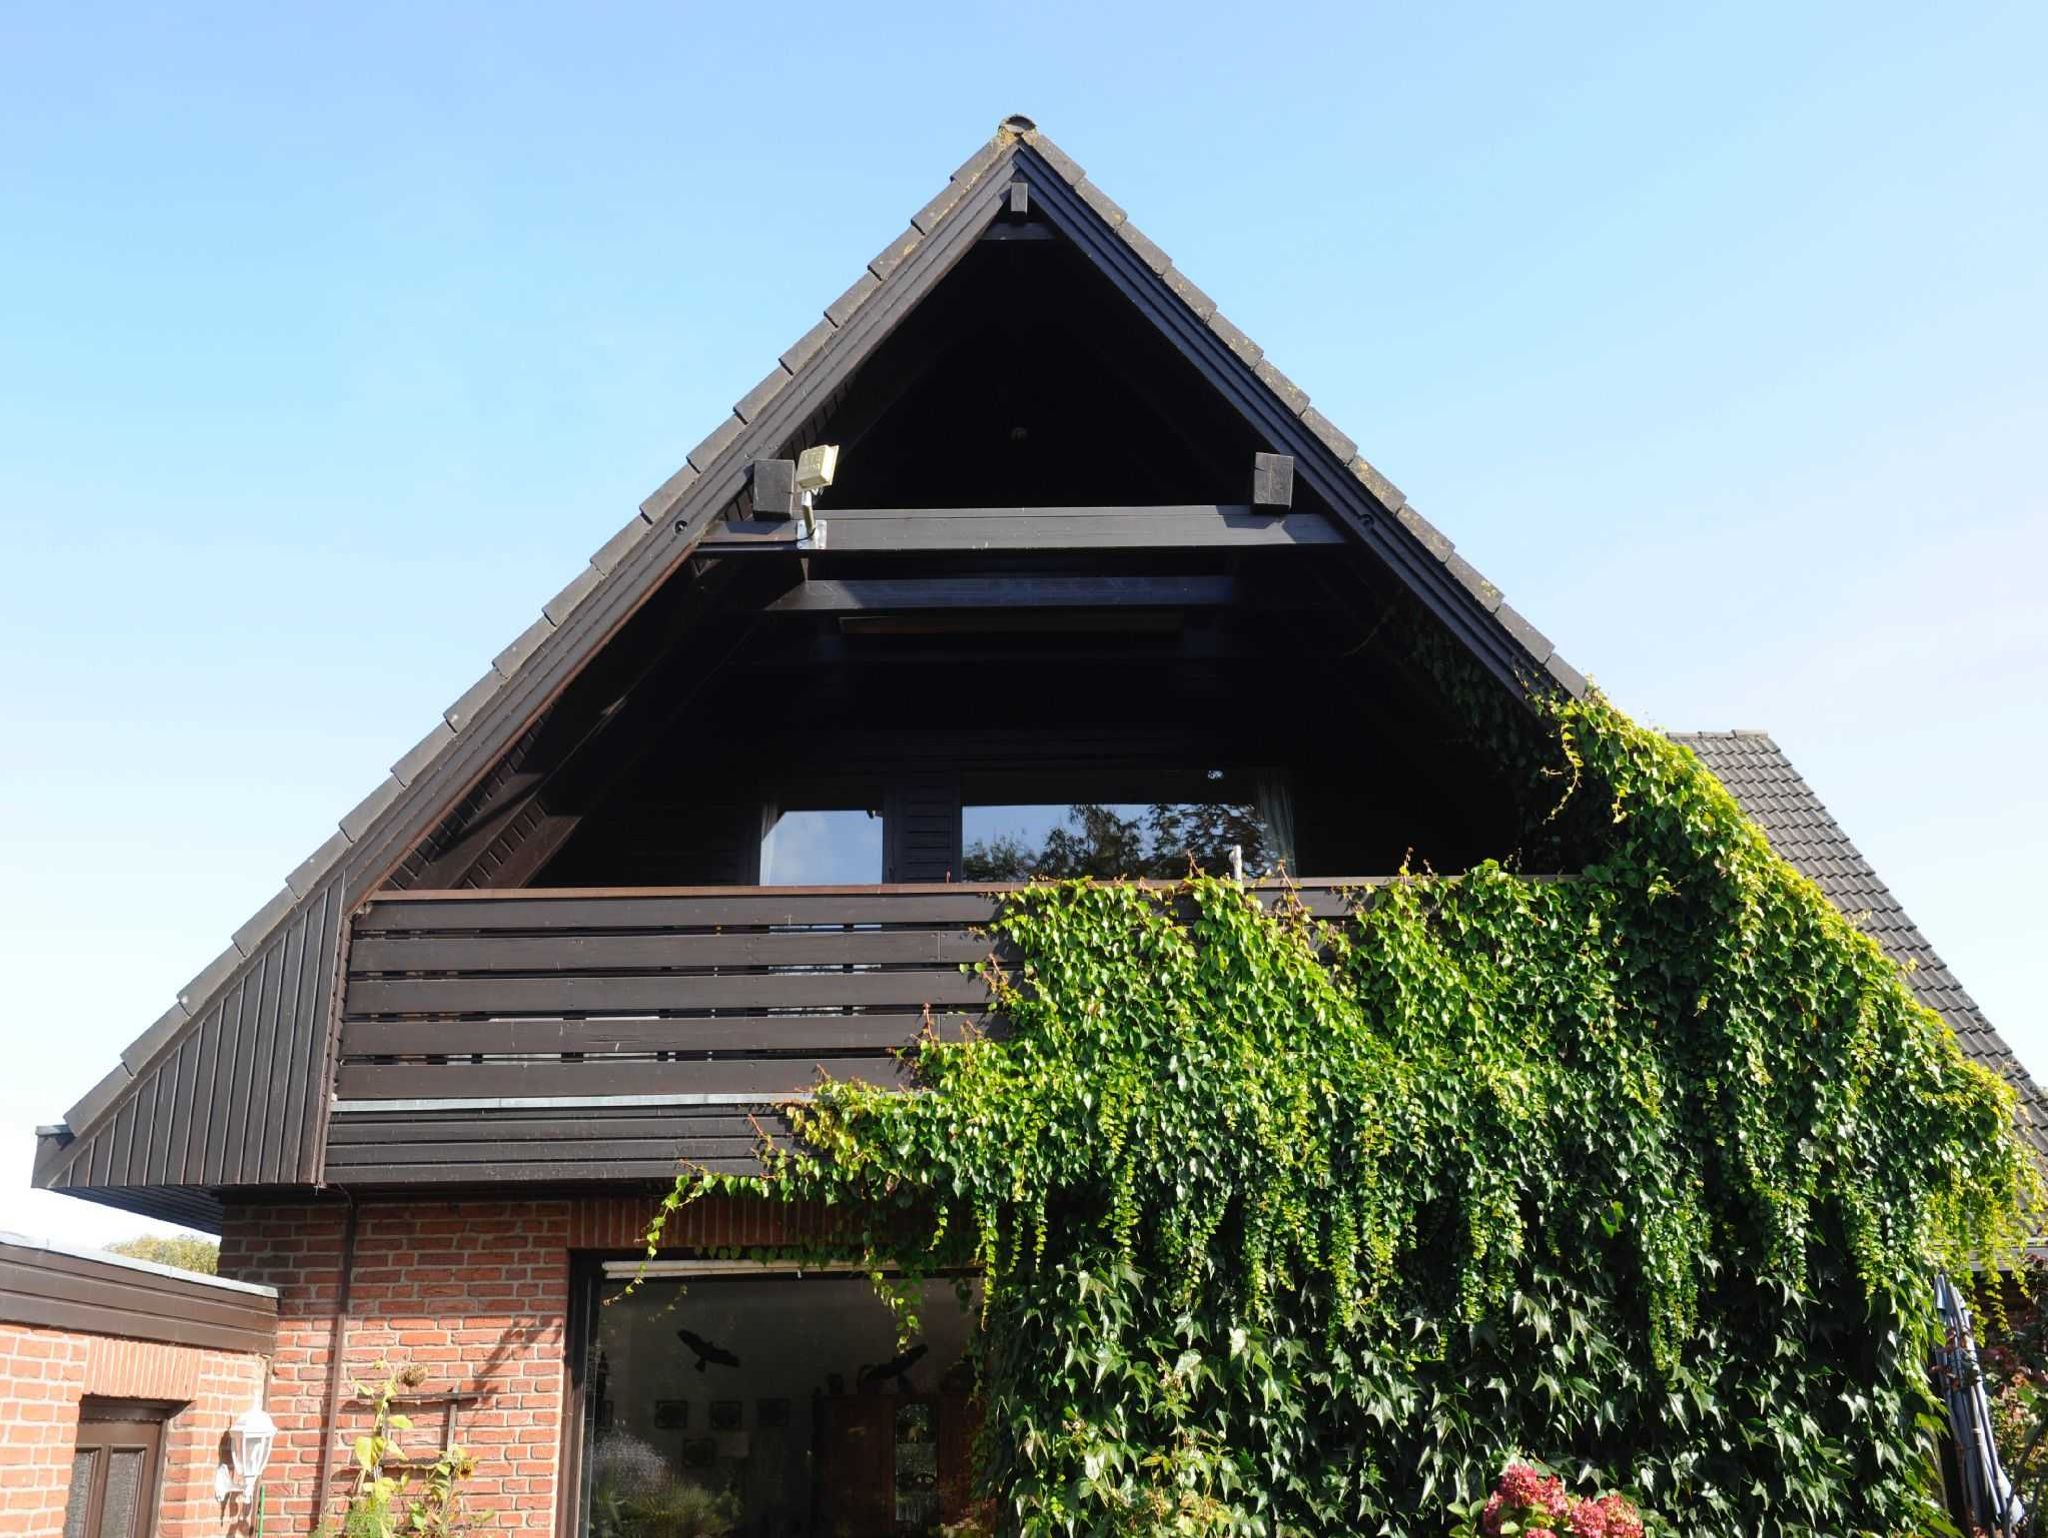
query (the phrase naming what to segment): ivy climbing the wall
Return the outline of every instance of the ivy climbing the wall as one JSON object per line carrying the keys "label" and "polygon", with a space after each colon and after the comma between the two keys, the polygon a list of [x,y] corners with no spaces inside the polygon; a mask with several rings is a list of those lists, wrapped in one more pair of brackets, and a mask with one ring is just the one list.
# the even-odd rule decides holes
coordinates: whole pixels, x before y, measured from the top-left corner
{"label": "ivy climbing the wall", "polygon": [[1591,856],[1574,880],[1527,877],[1496,866],[1361,889],[1351,916],[1331,922],[1211,878],[1170,890],[1050,883],[1021,892],[996,922],[1001,1033],[920,1046],[915,1096],[827,1081],[760,1178],[686,1174],[668,1207],[714,1190],[835,1204],[848,1214],[845,1242],[879,1269],[979,1268],[986,1312],[982,1470],[1005,1530],[1028,1534],[1442,1534],[1517,1453],[1541,1459],[1583,1491],[1625,1490],[1688,1533],[1833,1537],[1942,1531],[1930,1453],[1935,1410],[1926,1388],[1932,1273],[2010,1255],[2039,1192],[2005,1083],[1970,1061],[1873,944],[1780,859],[1691,755],[1594,698],[1553,711],[1549,829],[1578,820]]}

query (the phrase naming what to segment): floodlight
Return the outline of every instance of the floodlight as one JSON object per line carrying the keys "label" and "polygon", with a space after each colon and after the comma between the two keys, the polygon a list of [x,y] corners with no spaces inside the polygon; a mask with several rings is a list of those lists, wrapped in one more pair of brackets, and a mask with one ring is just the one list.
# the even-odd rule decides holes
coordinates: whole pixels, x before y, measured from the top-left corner
{"label": "floodlight", "polygon": [[799,491],[810,494],[830,486],[834,479],[839,451],[838,445],[819,445],[804,449],[797,460],[796,473],[796,485]]}

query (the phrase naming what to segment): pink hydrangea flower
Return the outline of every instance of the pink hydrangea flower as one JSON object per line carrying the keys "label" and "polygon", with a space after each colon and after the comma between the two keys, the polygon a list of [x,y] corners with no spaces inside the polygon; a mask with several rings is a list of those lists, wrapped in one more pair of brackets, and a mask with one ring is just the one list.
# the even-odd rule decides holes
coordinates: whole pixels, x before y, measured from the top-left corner
{"label": "pink hydrangea flower", "polygon": [[1608,1494],[1597,1503],[1603,1510],[1605,1521],[1605,1538],[1644,1538],[1644,1526],[1639,1512],[1632,1502],[1620,1494]]}
{"label": "pink hydrangea flower", "polygon": [[1546,1481],[1543,1475],[1529,1464],[1518,1461],[1509,1464],[1502,1473],[1496,1493],[1507,1507],[1528,1508],[1539,1506]]}

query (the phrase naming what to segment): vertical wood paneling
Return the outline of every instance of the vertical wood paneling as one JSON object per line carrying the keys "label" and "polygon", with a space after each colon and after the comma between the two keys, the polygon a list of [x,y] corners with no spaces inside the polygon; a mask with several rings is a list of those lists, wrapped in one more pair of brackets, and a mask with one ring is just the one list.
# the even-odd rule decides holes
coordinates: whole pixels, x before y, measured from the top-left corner
{"label": "vertical wood paneling", "polygon": [[198,1180],[206,1180],[221,1168],[221,1153],[227,1144],[227,1122],[212,1112],[226,1097],[236,1072],[236,1034],[233,1030],[232,999],[222,999],[199,1023],[199,1045],[207,1057],[207,1098],[190,1107],[190,1115],[205,1126],[205,1135],[199,1144],[199,1159],[185,1166]]}
{"label": "vertical wood paneling", "polygon": [[145,1167],[160,1169],[164,1167],[179,1120],[176,1107],[176,1093],[179,1066],[185,1051],[185,1044],[181,1042],[169,1053],[169,1060],[160,1072],[154,1075],[149,1086],[149,1111],[147,1122],[150,1134]]}
{"label": "vertical wood paneling", "polygon": [[216,1033],[216,1097],[206,1111],[210,1121],[206,1161],[197,1173],[205,1183],[220,1184],[237,1151],[240,1129],[239,1118],[227,1109],[239,1104],[237,1084],[242,1072],[241,1041],[242,1009],[246,991],[239,986],[228,990],[218,1011],[208,1021]]}
{"label": "vertical wood paneling", "polygon": [[181,1170],[189,1167],[193,1152],[194,1129],[198,1119],[192,1112],[198,1091],[199,1080],[200,1044],[195,1037],[186,1037],[180,1048],[176,1085],[172,1099],[176,1112],[173,1121],[173,1136],[163,1168]]}
{"label": "vertical wood paneling", "polygon": [[[295,1174],[309,1174],[298,1155],[306,1119],[307,1099],[319,1089],[309,1065],[324,1033],[317,1029],[291,1033],[288,1051],[280,1058],[284,1066],[277,1083],[278,1129],[276,1144],[281,1156],[292,1160]],[[290,1019],[325,1021],[324,999],[312,982],[324,963],[324,950],[330,932],[327,919],[335,898],[331,891],[323,893],[293,942],[294,961],[286,976]]]}
{"label": "vertical wood paneling", "polygon": [[324,1067],[332,972],[342,898],[336,881],[312,895],[253,955],[216,1004],[176,1042],[146,1065],[118,1111],[65,1149],[45,1182],[52,1188],[208,1186],[299,1183],[318,1172],[306,1140],[321,1133],[316,1110],[325,1099]]}
{"label": "vertical wood paneling", "polygon": [[237,1180],[247,1184],[260,1179],[270,1106],[278,1090],[270,1075],[277,1047],[276,1039],[285,946],[279,946],[266,953],[256,976],[259,984],[254,988],[253,1039],[244,1047],[249,1071],[243,1123],[245,1136],[236,1167]]}

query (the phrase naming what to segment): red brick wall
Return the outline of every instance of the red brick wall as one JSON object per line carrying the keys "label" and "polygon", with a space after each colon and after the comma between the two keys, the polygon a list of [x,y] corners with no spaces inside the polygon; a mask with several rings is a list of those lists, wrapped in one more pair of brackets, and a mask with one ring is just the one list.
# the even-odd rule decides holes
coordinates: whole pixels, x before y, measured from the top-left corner
{"label": "red brick wall", "polygon": [[[455,1438],[478,1458],[471,1505],[495,1513],[494,1531],[551,1532],[555,1526],[572,1250],[636,1251],[656,1206],[650,1197],[575,1200],[363,1202],[360,1207],[344,1346],[342,1404],[336,1435],[352,1437],[368,1424],[351,1391],[381,1360],[427,1368],[422,1395],[456,1392],[481,1396],[460,1408]],[[279,1333],[270,1408],[281,1430],[268,1479],[267,1525],[273,1533],[307,1533],[345,1497],[348,1477],[334,1441],[323,1460],[321,1443],[347,1208],[329,1203],[232,1209],[222,1237],[221,1274],[279,1289]],[[699,1250],[771,1245],[816,1228],[820,1217],[769,1204],[704,1200],[685,1209],[664,1237],[667,1245]],[[430,1449],[439,1445],[445,1411],[420,1408],[414,1441]]]}
{"label": "red brick wall", "polygon": [[245,1533],[240,1506],[217,1503],[211,1490],[224,1432],[236,1417],[262,1400],[266,1362],[255,1355],[125,1340],[0,1323],[0,1534],[7,1538],[56,1538],[61,1535],[81,1399],[86,1395],[181,1402],[165,1429],[158,1533],[161,1538],[196,1538]]}
{"label": "red brick wall", "polygon": [[[467,1393],[483,1397],[459,1408],[455,1439],[478,1455],[478,1474],[468,1487],[474,1509],[496,1512],[496,1531],[548,1531],[553,1525],[554,1476],[559,1447],[569,1255],[569,1207],[563,1202],[438,1203],[361,1207],[343,1346],[342,1406],[334,1436],[348,1440],[368,1426],[352,1383],[372,1378],[378,1361],[423,1366],[429,1375],[417,1394]],[[281,1534],[308,1532],[345,1497],[349,1481],[335,1441],[321,1448],[346,1212],[338,1203],[231,1212],[223,1234],[221,1273],[279,1289],[279,1332],[270,1409],[281,1431],[271,1466],[269,1520]],[[408,1407],[418,1423],[411,1442],[431,1452],[442,1438],[445,1409]]]}

